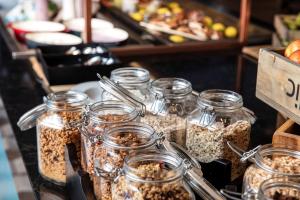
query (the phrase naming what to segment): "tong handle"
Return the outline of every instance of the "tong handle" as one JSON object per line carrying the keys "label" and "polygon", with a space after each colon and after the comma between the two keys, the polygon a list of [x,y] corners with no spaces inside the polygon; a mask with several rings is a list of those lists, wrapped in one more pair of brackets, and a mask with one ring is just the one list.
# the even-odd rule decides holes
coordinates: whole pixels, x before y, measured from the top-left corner
{"label": "tong handle", "polygon": [[[220,190],[220,191],[222,195],[224,195],[227,199],[236,200],[242,200],[242,194],[238,192],[234,192],[229,190],[223,189]],[[241,198],[238,198],[239,197]]]}
{"label": "tong handle", "polygon": [[249,150],[250,151],[245,151],[243,150],[233,143],[229,141],[227,141],[227,144],[231,150],[241,157],[240,160],[241,162],[252,161],[250,162],[255,162],[255,158],[254,157],[258,150],[260,149],[261,145],[258,146],[253,149]]}
{"label": "tong handle", "polygon": [[12,55],[13,59],[20,60],[22,60],[27,59],[32,56],[36,56],[37,55],[37,51],[33,49],[29,49],[31,50],[22,51],[12,52]]}

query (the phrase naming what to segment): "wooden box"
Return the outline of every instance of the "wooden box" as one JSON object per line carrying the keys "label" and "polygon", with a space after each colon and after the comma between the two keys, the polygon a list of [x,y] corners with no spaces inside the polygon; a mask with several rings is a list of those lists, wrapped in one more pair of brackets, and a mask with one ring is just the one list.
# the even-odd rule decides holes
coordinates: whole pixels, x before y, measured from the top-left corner
{"label": "wooden box", "polygon": [[300,126],[291,120],[287,120],[280,128],[278,128],[273,136],[273,140],[272,142],[274,146],[276,146],[288,148],[292,148],[296,150],[300,151]]}
{"label": "wooden box", "polygon": [[275,15],[274,22],[274,26],[276,30],[277,34],[278,32],[279,37],[286,41],[292,41],[296,39],[300,39],[300,30],[289,30],[286,24],[284,23],[283,18],[285,16],[292,17],[296,17],[296,15]]}
{"label": "wooden box", "polygon": [[300,65],[294,62],[283,56],[284,49],[278,49],[262,48],[259,53],[258,68],[257,76],[256,95],[257,97],[284,115],[291,119],[300,125]]}

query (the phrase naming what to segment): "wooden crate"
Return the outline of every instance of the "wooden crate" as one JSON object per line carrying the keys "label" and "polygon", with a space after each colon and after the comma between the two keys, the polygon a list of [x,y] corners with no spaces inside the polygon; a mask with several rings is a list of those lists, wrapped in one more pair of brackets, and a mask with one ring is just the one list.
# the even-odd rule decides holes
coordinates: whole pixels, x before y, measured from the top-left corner
{"label": "wooden crate", "polygon": [[281,113],[294,121],[300,125],[300,65],[293,62],[283,56],[284,49],[278,49],[262,48],[259,53],[258,68],[257,79],[256,92],[256,96],[263,101]]}
{"label": "wooden crate", "polygon": [[278,128],[273,136],[273,140],[272,142],[274,146],[276,146],[288,148],[292,148],[296,150],[300,151],[300,126],[293,121],[292,120],[288,120],[279,128]]}
{"label": "wooden crate", "polygon": [[276,30],[277,34],[278,32],[279,37],[286,41],[292,41],[296,39],[300,39],[300,30],[289,30],[285,23],[283,21],[283,17],[286,16],[292,17],[296,17],[296,15],[275,15],[274,20],[274,26]]}

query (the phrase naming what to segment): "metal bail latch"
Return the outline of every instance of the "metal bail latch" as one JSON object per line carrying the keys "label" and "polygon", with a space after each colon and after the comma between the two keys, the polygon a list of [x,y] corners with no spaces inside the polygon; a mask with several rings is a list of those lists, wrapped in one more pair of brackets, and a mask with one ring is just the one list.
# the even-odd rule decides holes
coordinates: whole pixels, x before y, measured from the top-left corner
{"label": "metal bail latch", "polygon": [[202,113],[200,117],[199,118],[199,122],[198,120],[199,125],[203,127],[207,127],[211,125],[215,120],[216,119],[216,115],[213,107],[207,106],[206,106],[202,109]]}
{"label": "metal bail latch", "polygon": [[109,172],[99,168],[100,167],[95,167],[95,174],[98,176],[114,182],[114,183],[118,181],[119,178],[123,175],[124,175],[123,169],[119,168],[117,168]]}
{"label": "metal bail latch", "polygon": [[156,133],[157,136],[156,141],[157,146],[161,146],[165,140],[166,139],[163,132],[159,132],[161,133]]}
{"label": "metal bail latch", "polygon": [[256,153],[257,153],[258,149],[262,146],[260,145],[251,150],[244,153],[243,154],[240,160],[243,162],[245,162],[249,159],[253,157]]}
{"label": "metal bail latch", "polygon": [[164,96],[157,94],[155,94],[155,99],[151,107],[151,112],[156,115],[157,114],[161,112],[165,106],[166,102],[166,98],[165,100]]}
{"label": "metal bail latch", "polygon": [[187,170],[189,170],[193,168],[193,166],[191,162],[187,159],[184,159],[183,162],[186,169]]}

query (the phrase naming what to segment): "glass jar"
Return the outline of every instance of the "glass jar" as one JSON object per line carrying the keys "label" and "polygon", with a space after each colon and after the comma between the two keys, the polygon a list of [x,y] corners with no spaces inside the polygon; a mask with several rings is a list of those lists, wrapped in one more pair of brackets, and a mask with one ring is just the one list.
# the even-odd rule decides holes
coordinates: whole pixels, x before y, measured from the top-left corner
{"label": "glass jar", "polygon": [[[150,74],[148,70],[141,68],[127,67],[123,67],[125,68],[120,68],[116,69],[111,72],[110,80],[129,91],[130,92],[136,96],[141,101],[143,101],[148,98],[149,94],[150,76]],[[103,91],[102,95],[102,99],[105,100],[115,100],[117,99],[108,92],[104,91]]]}
{"label": "glass jar", "polygon": [[168,140],[173,141],[185,147],[186,129],[186,118],[188,111],[190,99],[192,99],[192,89],[191,84],[187,81],[183,79],[175,78],[164,78],[156,80],[151,83],[150,89],[150,93],[149,98],[144,101],[142,101],[137,97],[129,91],[124,88],[119,86],[105,77],[98,76],[100,79],[99,83],[104,90],[108,92],[116,98],[122,101],[133,105],[137,107],[144,115],[141,121],[148,124],[152,126],[156,131],[164,133]]}
{"label": "glass jar", "polygon": [[66,173],[64,151],[65,153],[65,144],[74,143],[78,154],[78,158],[80,158],[80,135],[79,126],[81,125],[83,116],[84,109],[88,101],[88,97],[84,94],[79,92],[69,91],[67,92],[62,92],[52,93],[44,98],[44,103],[34,108],[26,113],[19,119],[18,124],[21,130],[26,130],[36,125],[37,136],[38,165],[40,174],[46,179],[57,184],[63,185],[66,181]]}
{"label": "glass jar", "polygon": [[185,146],[186,140],[186,118],[188,113],[188,109],[191,105],[189,100],[192,98],[192,88],[191,83],[183,79],[177,78],[161,78],[152,82],[150,88],[150,93],[151,91],[149,102],[146,106],[148,105],[147,110],[148,111],[144,118],[140,119],[144,122],[152,126],[155,130],[159,132],[163,132],[169,141],[173,141],[182,146]]}
{"label": "glass jar", "polygon": [[237,200],[300,200],[300,180],[298,179],[292,179],[288,177],[275,177],[277,178],[273,178],[267,179],[260,184],[258,193],[246,193],[242,194],[237,192],[230,191],[225,189],[221,189],[221,193],[228,199]]}
{"label": "glass jar", "polygon": [[251,151],[254,153],[249,152],[242,155],[253,155],[249,157],[253,163],[246,171],[244,176],[243,185],[243,195],[249,195],[247,194],[258,195],[259,188],[262,182],[270,178],[277,177],[285,177],[291,179],[296,179],[300,180],[300,152],[295,150],[277,147],[270,145],[264,145],[259,147],[257,151]]}
{"label": "glass jar", "polygon": [[265,181],[260,185],[260,187],[258,195],[258,199],[261,200],[300,200],[300,187],[299,180],[289,180],[289,179],[285,177],[282,177],[278,178],[272,178]]}
{"label": "glass jar", "polygon": [[100,138],[101,143],[95,150],[94,157],[95,175],[93,179],[94,187],[94,192],[97,200],[111,200],[112,198],[111,188],[112,180],[110,176],[115,173],[118,169],[123,167],[124,161],[126,156],[131,155],[138,151],[146,149],[154,149],[157,140],[160,140],[152,128],[146,124],[134,122],[129,123],[116,125],[112,128],[107,130],[104,135]]}
{"label": "glass jar", "polygon": [[125,161],[123,169],[119,171],[118,176],[116,177],[112,187],[112,200],[121,200],[159,199],[188,200],[194,200],[195,198],[194,194],[188,185],[189,184],[203,199],[210,200],[224,200],[225,198],[209,185],[204,180],[199,173],[199,171],[195,170],[190,163],[174,154],[170,152],[144,151],[145,152],[140,152],[133,155],[129,155]]}
{"label": "glass jar", "polygon": [[136,155],[129,158],[126,162],[124,168],[124,175],[119,177],[117,181],[112,187],[113,200],[122,200],[126,199],[130,200],[151,199],[163,199],[186,200],[194,200],[195,196],[183,179],[183,176],[185,168],[183,160],[176,159],[176,157],[169,153],[163,153],[147,152],[147,153]]}
{"label": "glass jar", "polygon": [[83,170],[87,172],[91,175],[95,174],[94,173],[94,164],[93,157],[95,148],[101,145],[101,141],[99,141],[99,137],[100,137],[104,134],[105,130],[114,126],[121,123],[127,123],[133,121],[139,121],[139,113],[137,109],[133,106],[128,105],[124,103],[116,101],[103,101],[101,102],[97,102],[89,106],[85,114],[85,122],[81,128],[81,143],[82,141],[81,150],[81,163]]}
{"label": "glass jar", "polygon": [[255,122],[255,117],[253,113],[247,109],[243,107],[243,101],[241,96],[234,92],[226,90],[207,90],[200,93],[197,100],[198,108],[193,111],[187,118],[187,137],[186,146],[189,152],[197,159],[201,162],[208,163],[217,159],[229,159],[232,163],[231,178],[232,180],[243,174],[245,168],[246,167],[239,162],[239,157],[226,145],[226,141],[230,141],[237,145],[241,149],[245,150],[249,147],[250,138],[251,124]]}

